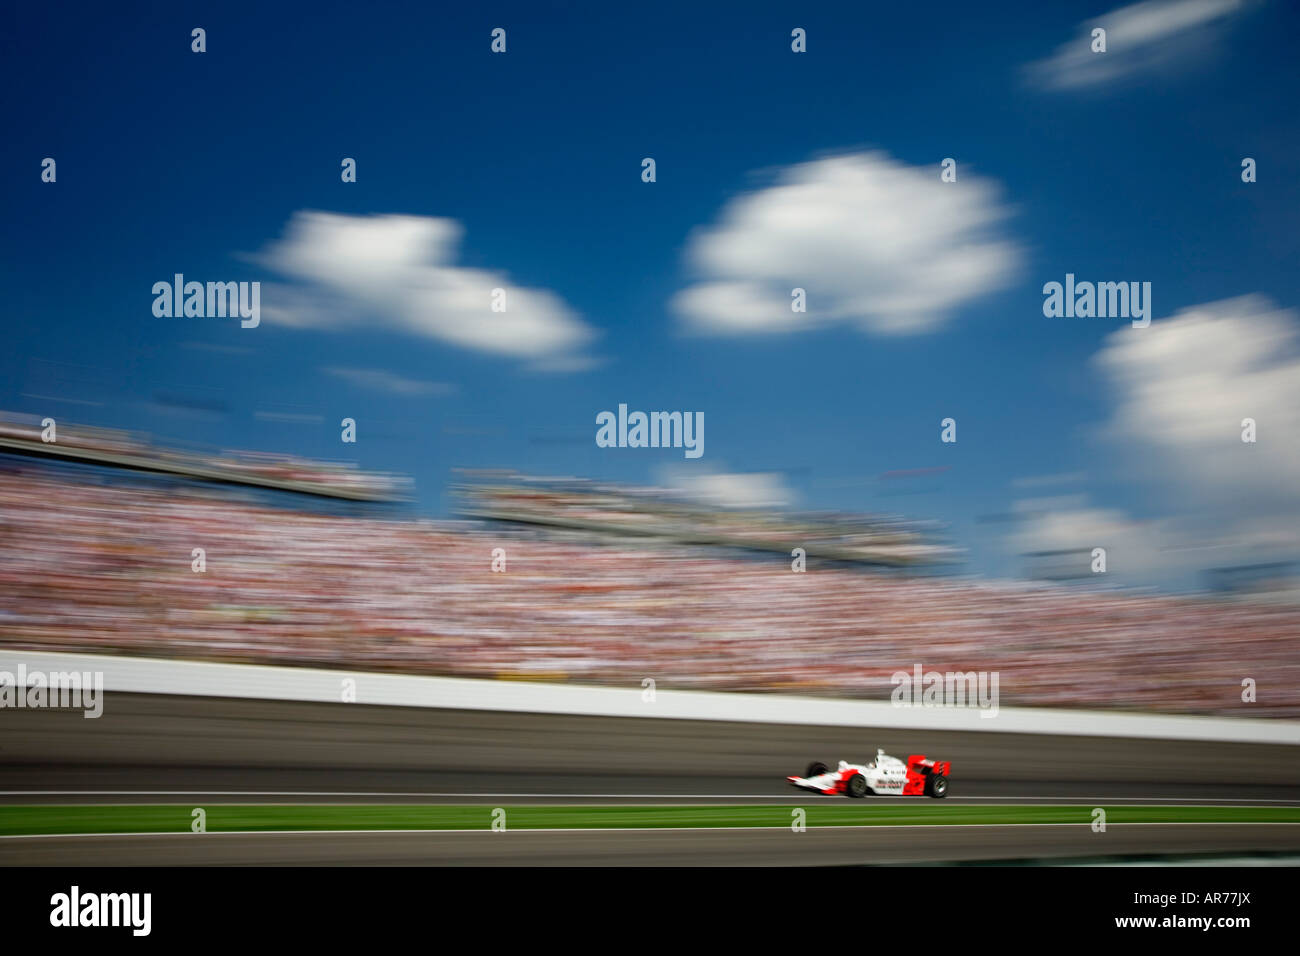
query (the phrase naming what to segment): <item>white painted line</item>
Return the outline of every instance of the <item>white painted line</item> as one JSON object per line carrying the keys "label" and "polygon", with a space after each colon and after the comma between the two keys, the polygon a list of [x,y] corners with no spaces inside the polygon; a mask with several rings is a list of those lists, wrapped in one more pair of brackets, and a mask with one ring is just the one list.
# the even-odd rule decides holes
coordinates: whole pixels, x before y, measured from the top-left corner
{"label": "white painted line", "polygon": [[[226,797],[231,796],[278,797],[422,798],[563,799],[711,800],[766,800],[784,806],[789,801],[799,800],[798,795],[710,794],[673,794],[523,793],[272,791],[141,790],[0,790],[0,796],[172,796]],[[975,796],[954,795],[945,799],[945,803],[991,801],[1034,802],[1030,805],[1055,806],[1138,803],[1145,806],[1173,806],[1186,803],[1210,806],[1234,806],[1248,804],[1265,804],[1283,807],[1300,804],[1300,799],[1161,797]],[[861,806],[867,807],[878,802],[888,806],[933,806],[927,798],[865,797]],[[812,806],[821,801],[829,801],[836,798],[811,795]],[[1041,801],[1063,801],[1056,803],[1045,803]]]}
{"label": "white painted line", "polygon": [[[940,707],[895,707],[889,701],[832,699],[772,694],[658,690],[654,704],[642,701],[640,683],[623,688],[435,677],[254,665],[25,651],[0,648],[0,671],[16,672],[21,663],[30,671],[102,671],[106,691],[331,703],[342,704],[343,679],[354,679],[357,704],[492,711],[906,729],[920,731],[970,731],[1262,743],[1300,745],[1300,721],[1208,717],[1003,707],[992,717],[978,708]],[[104,718],[111,719],[111,700]]]}
{"label": "white painted line", "polygon": [[[468,829],[438,828],[398,829],[308,829],[286,830],[224,830],[196,833],[187,830],[92,833],[38,834],[0,834],[0,840],[174,836],[196,838],[227,835],[274,835],[369,834],[514,833],[570,833],[727,831],[793,831],[789,825],[775,826],[597,827],[575,828],[517,828],[495,831],[488,827]],[[1034,823],[1000,824],[977,823],[825,825],[809,825],[807,830],[847,830],[993,828],[1065,827],[1091,829],[1090,820],[1074,823]],[[1133,822],[1107,823],[1107,827],[1162,826],[1300,826],[1300,822]]]}

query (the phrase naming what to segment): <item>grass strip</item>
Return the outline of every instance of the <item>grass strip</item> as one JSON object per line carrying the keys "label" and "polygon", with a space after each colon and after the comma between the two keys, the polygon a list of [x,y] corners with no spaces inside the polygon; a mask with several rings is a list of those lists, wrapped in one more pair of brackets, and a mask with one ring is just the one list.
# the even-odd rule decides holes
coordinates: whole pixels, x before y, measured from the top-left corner
{"label": "grass strip", "polygon": [[[0,835],[45,834],[190,832],[194,807],[204,808],[207,832],[291,830],[490,830],[496,805],[434,805],[348,804],[252,805],[197,802],[193,804],[143,805],[0,805]],[[794,819],[792,805],[734,806],[596,806],[587,805],[503,806],[508,829],[571,829],[723,827],[790,827]],[[807,826],[1026,824],[1092,824],[1094,806],[1013,805],[977,807],[927,802],[913,806],[871,806],[869,802],[819,803],[811,800],[804,807]],[[1150,806],[1106,806],[1106,823],[1300,823],[1300,807]]]}

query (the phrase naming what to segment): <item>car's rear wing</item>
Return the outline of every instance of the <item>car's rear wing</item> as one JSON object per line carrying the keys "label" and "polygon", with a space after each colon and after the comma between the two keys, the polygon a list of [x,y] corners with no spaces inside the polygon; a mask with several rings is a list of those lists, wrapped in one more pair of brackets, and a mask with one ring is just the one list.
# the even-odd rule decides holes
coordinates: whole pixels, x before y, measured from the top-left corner
{"label": "car's rear wing", "polygon": [[947,776],[950,770],[950,762],[929,759],[923,754],[908,756],[907,765],[909,772],[919,773],[924,770],[934,775]]}

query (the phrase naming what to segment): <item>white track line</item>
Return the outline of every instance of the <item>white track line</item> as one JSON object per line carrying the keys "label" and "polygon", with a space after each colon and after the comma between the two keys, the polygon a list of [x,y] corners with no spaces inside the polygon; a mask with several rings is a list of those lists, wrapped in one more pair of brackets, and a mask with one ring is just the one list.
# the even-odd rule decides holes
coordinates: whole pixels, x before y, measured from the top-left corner
{"label": "white track line", "polygon": [[[228,835],[280,835],[368,834],[499,833],[570,833],[728,831],[792,831],[789,825],[775,826],[697,827],[657,827],[517,828],[495,831],[489,827],[477,828],[362,829],[232,830],[209,831],[199,834],[186,830],[107,833],[19,834],[0,835],[0,840],[45,839],[94,837],[99,838],[164,836],[201,837]],[[1074,823],[1041,823],[991,824],[987,823],[814,825],[809,830],[852,830],[1055,827],[1091,828],[1090,820]],[[1107,823],[1107,827],[1162,826],[1204,827],[1209,826],[1300,826],[1300,822],[1131,822]]]}
{"label": "white track line", "polygon": [[[330,797],[438,798],[527,799],[626,799],[649,800],[762,800],[780,803],[796,799],[792,796],[741,794],[663,794],[554,793],[411,792],[257,791],[160,790],[0,790],[0,797],[17,796],[175,796]],[[1231,798],[1123,797],[1020,796],[982,796],[956,795],[946,799],[951,803],[983,801],[1060,801],[1052,805],[1064,805],[1137,802],[1155,806],[1188,803],[1207,805],[1272,804],[1283,806],[1300,804],[1300,799]],[[888,796],[864,797],[864,807],[876,802],[914,799]],[[811,795],[810,800],[827,799]]]}

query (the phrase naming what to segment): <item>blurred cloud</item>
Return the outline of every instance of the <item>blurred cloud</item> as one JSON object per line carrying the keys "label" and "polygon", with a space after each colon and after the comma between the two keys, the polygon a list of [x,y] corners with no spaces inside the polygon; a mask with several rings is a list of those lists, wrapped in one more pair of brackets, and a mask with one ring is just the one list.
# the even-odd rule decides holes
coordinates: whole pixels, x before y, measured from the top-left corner
{"label": "blurred cloud", "polygon": [[[1048,508],[1043,501],[1016,502],[1014,511],[1026,518],[1010,536],[1014,547],[1020,554],[1072,549],[1079,551],[1079,576],[1088,572],[1091,549],[1101,547],[1107,551],[1107,573],[1122,576],[1120,583],[1128,584],[1169,571],[1173,562],[1161,554],[1161,539],[1172,532],[1157,521],[1136,521],[1120,510],[1086,506],[1081,498],[1065,502],[1055,502]],[[1113,580],[1099,577],[1098,581]]]}
{"label": "blurred cloud", "polygon": [[457,391],[453,384],[410,379],[389,371],[380,369],[337,367],[323,367],[324,373],[343,380],[360,387],[405,396],[411,396],[433,394],[445,395]]}
{"label": "blurred cloud", "polygon": [[[596,333],[553,291],[514,286],[503,273],[454,265],[464,228],[452,219],[401,215],[354,216],[302,210],[293,216],[283,236],[255,259],[295,283],[277,286],[264,295],[263,318],[291,327],[328,329],[383,328],[485,353],[527,361],[549,370],[573,370],[583,367],[585,349]],[[491,312],[493,289],[506,290],[506,312]]]}
{"label": "blurred cloud", "polygon": [[748,508],[778,508],[790,505],[795,499],[795,493],[785,486],[782,475],[774,472],[754,473],[729,473],[686,469],[676,466],[663,469],[661,481],[673,493],[696,502],[714,507],[743,509]]}
{"label": "blurred cloud", "polygon": [[[1102,14],[1080,24],[1073,39],[1060,46],[1052,56],[1025,67],[1029,81],[1048,89],[1061,90],[1100,86],[1141,73],[1167,69],[1195,60],[1197,49],[1211,39],[1219,22],[1246,5],[1240,0],[1148,0]],[[1094,53],[1092,49],[1092,30],[1100,27],[1106,30],[1106,51]]]}
{"label": "blurred cloud", "polygon": [[1087,476],[1085,472],[1068,472],[1018,477],[1012,480],[1011,485],[1018,488],[1029,488],[1068,484],[1077,484],[1086,480]]}
{"label": "blurred cloud", "polygon": [[1028,515],[1039,513],[1060,513],[1082,507],[1087,502],[1087,496],[1082,494],[1073,494],[1021,499],[1014,503],[1013,509],[1017,514]]}
{"label": "blurred cloud", "polygon": [[[1155,521],[1136,521],[1123,513],[1066,501],[1053,508],[1017,506],[1033,513],[1012,538],[1018,551],[1103,546],[1124,552],[1112,562],[1140,576],[1300,554],[1300,326],[1296,311],[1280,309],[1260,295],[1193,306],[1146,329],[1123,329],[1111,334],[1093,360],[1115,396],[1114,412],[1098,434],[1128,451],[1133,470],[1155,484],[1170,515]],[[1257,423],[1257,442],[1243,443],[1241,422],[1249,417]]]}
{"label": "blurred cloud", "polygon": [[[775,185],[735,198],[723,209],[720,221],[693,234],[686,255],[703,280],[677,293],[672,305],[688,330],[708,334],[742,334],[787,332],[846,322],[874,335],[931,332],[943,324],[954,307],[1008,284],[1022,258],[1018,245],[995,234],[997,225],[1010,214],[995,183],[960,169],[957,183],[941,183],[939,164],[911,167],[878,151],[815,160],[781,170]],[[806,290],[807,313],[791,311],[793,288]]]}
{"label": "blurred cloud", "polygon": [[[1143,456],[1153,456],[1161,479],[1193,492],[1197,501],[1209,495],[1238,503],[1243,497],[1300,507],[1300,329],[1300,318],[1295,311],[1279,309],[1263,296],[1250,296],[1191,307],[1144,330],[1112,333],[1094,360],[1116,393],[1117,406],[1103,433],[1131,444]],[[1253,444],[1241,442],[1241,421],[1252,417],[1258,425],[1258,441]]]}
{"label": "blurred cloud", "polygon": [[104,406],[104,402],[90,400],[70,398],[58,396],[23,392],[22,397],[34,400],[47,402],[51,401],[77,405],[99,407]]}
{"label": "blurred cloud", "polygon": [[324,415],[309,413],[258,410],[253,413],[256,420],[292,424],[321,424],[324,420]]}

